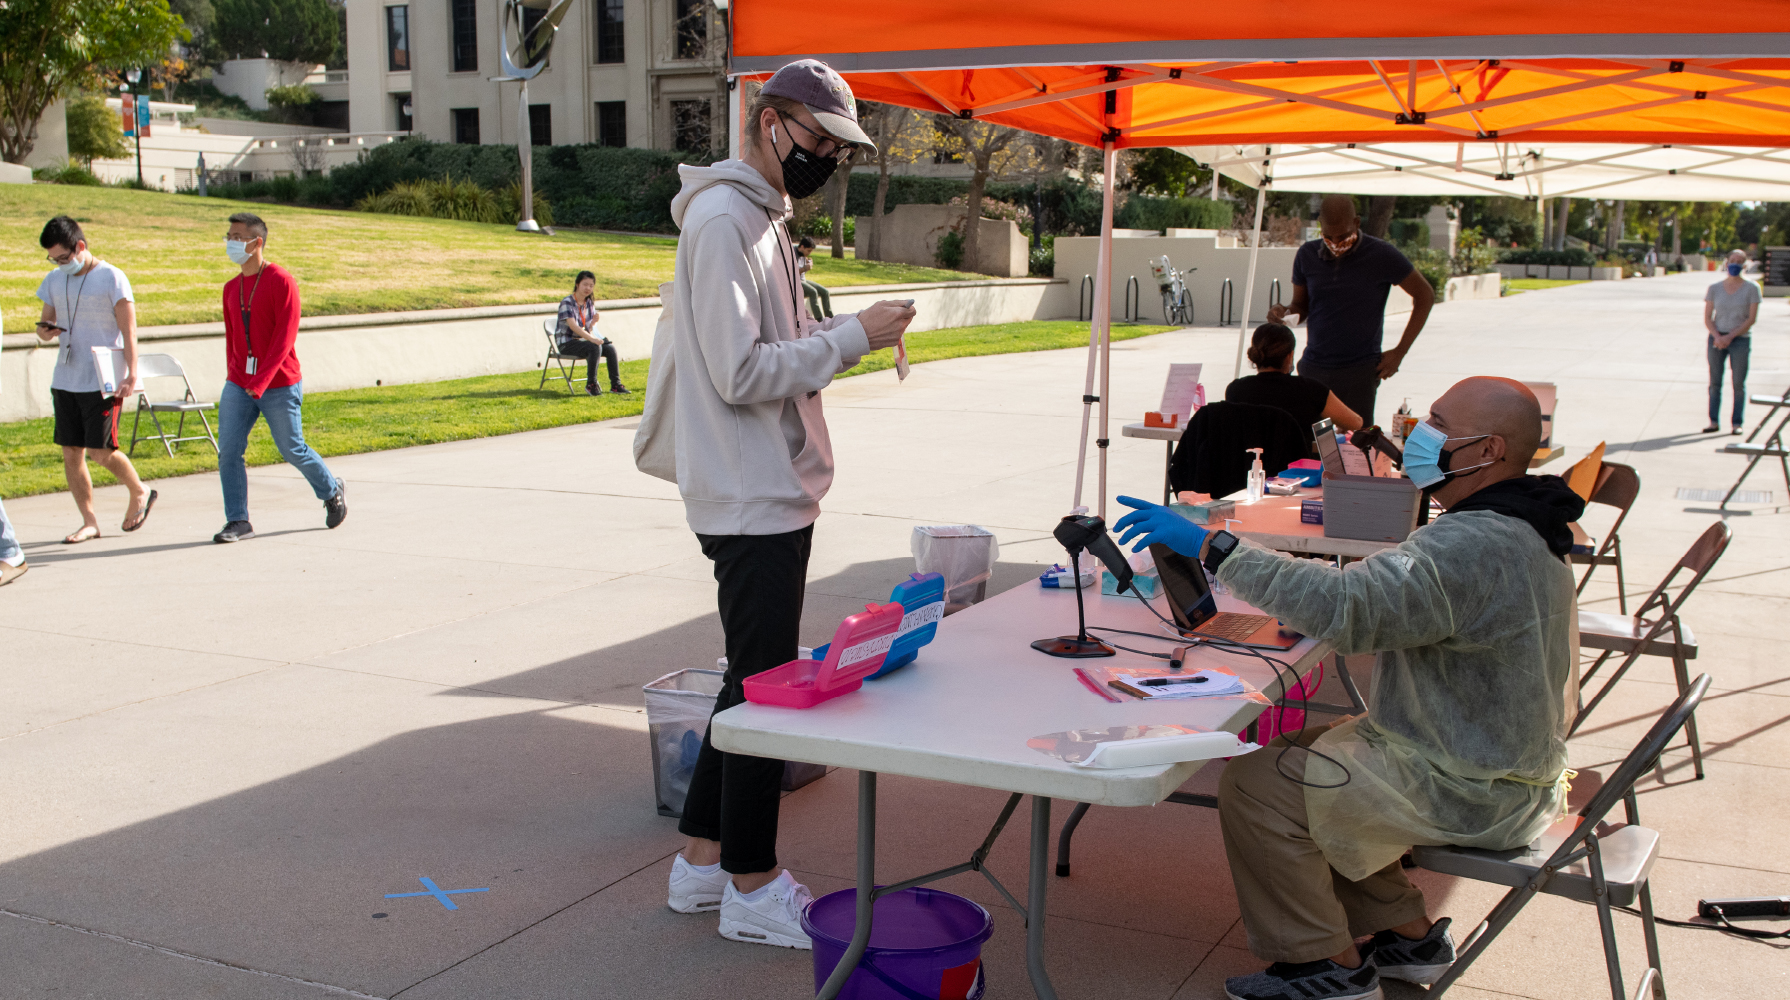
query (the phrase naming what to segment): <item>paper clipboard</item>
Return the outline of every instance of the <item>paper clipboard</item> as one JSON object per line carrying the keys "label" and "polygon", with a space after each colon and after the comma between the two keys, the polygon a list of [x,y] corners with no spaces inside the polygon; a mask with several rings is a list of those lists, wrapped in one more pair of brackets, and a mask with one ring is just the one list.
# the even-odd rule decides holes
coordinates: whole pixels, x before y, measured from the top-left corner
{"label": "paper clipboard", "polygon": [[100,385],[100,390],[103,396],[115,396],[119,394],[119,387],[126,373],[122,350],[96,346],[91,348],[94,369]]}

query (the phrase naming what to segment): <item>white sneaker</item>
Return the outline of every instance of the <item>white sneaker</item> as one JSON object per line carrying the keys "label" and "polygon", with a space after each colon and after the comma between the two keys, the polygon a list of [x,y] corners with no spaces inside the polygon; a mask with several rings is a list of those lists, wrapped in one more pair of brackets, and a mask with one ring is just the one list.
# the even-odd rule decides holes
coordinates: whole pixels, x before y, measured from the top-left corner
{"label": "white sneaker", "polygon": [[715,910],[722,904],[724,887],[729,886],[731,876],[717,866],[713,874],[704,874],[688,863],[681,853],[675,858],[669,881],[668,907],[679,913],[695,913]]}
{"label": "white sneaker", "polygon": [[750,901],[729,881],[725,887],[720,909],[719,930],[722,937],[730,940],[806,950],[812,950],[811,940],[801,926],[802,913],[813,899],[807,887],[796,882],[786,869],[757,898]]}

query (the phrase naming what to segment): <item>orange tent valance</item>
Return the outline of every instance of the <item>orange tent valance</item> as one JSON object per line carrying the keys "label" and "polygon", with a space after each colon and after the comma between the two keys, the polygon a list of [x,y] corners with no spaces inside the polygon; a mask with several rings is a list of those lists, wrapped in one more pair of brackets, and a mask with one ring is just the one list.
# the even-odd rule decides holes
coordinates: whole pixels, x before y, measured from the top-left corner
{"label": "orange tent valance", "polygon": [[1021,5],[932,0],[899,3],[846,0],[820,5],[779,0],[734,0],[732,73],[760,77],[797,58],[820,58],[848,77],[858,98],[983,119],[1096,147],[1109,138],[1117,148],[1251,143],[1568,142],[1647,144],[1682,142],[1750,146],[1790,146],[1790,4],[1781,0],[1730,0],[1714,12],[1677,2],[1478,0],[1428,7],[1339,0],[1281,0],[1271,5],[1212,5],[1195,13],[1127,0],[1035,0]]}

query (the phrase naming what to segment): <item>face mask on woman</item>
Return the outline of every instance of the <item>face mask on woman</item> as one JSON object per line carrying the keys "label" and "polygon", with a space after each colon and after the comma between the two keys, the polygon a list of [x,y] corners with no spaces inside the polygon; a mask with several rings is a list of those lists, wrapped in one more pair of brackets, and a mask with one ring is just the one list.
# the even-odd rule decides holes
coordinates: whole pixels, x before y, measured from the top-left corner
{"label": "face mask on woman", "polygon": [[1738,277],[1742,274],[1743,268],[1743,264],[1731,262],[1727,264],[1727,273],[1731,276]]}

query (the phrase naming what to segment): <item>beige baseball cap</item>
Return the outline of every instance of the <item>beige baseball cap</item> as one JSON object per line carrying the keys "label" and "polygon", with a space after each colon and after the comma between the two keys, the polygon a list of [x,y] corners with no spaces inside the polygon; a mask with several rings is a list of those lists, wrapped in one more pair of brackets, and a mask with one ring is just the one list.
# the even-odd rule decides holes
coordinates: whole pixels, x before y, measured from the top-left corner
{"label": "beige baseball cap", "polygon": [[875,144],[859,125],[854,97],[848,84],[837,72],[818,60],[806,59],[791,63],[778,70],[761,89],[762,94],[790,99],[802,103],[831,135],[843,141],[875,149]]}

